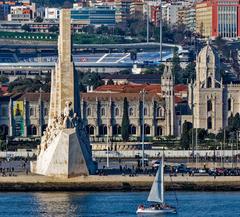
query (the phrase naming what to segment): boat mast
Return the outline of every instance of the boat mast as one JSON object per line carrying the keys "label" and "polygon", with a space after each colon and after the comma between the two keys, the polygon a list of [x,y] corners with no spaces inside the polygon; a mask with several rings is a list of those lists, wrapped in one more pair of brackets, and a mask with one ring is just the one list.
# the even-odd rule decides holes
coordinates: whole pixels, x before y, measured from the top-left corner
{"label": "boat mast", "polygon": [[163,205],[164,203],[164,149],[163,152],[161,166],[161,198]]}

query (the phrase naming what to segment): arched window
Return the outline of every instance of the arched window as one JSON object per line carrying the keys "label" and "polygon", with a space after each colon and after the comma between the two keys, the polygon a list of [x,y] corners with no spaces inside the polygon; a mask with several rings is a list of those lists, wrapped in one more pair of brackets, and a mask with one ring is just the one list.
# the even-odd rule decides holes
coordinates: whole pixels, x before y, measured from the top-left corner
{"label": "arched window", "polygon": [[207,102],[207,109],[208,113],[210,111],[212,111],[212,102],[210,98]]}
{"label": "arched window", "polygon": [[158,107],[157,110],[157,117],[164,117],[164,108],[162,107]]}
{"label": "arched window", "polygon": [[156,136],[161,136],[162,134],[162,127],[161,126],[157,126],[156,131]]}
{"label": "arched window", "polygon": [[106,114],[104,106],[102,109],[101,107],[101,116],[105,116]]}
{"label": "arched window", "polygon": [[8,135],[8,131],[9,129],[7,125],[1,125],[0,128],[0,135],[5,137],[6,136]]}
{"label": "arched window", "polygon": [[132,135],[136,135],[136,127],[135,126],[131,124],[130,126],[129,124],[129,134]]}
{"label": "arched window", "polygon": [[212,129],[212,118],[210,117],[208,117],[207,122],[207,127],[208,129]]}
{"label": "arched window", "polygon": [[215,82],[215,88],[220,88],[222,86],[217,82]]}
{"label": "arched window", "polygon": [[232,107],[232,101],[230,97],[228,100],[228,111],[231,111]]}
{"label": "arched window", "polygon": [[30,116],[34,116],[34,109],[35,108],[31,107],[29,112],[30,114]]}
{"label": "arched window", "polygon": [[91,112],[92,114],[91,109],[89,106],[87,109],[87,116],[91,116]]}
{"label": "arched window", "polygon": [[133,108],[131,106],[129,109],[129,116],[133,116],[134,115]]}
{"label": "arched window", "polygon": [[146,124],[144,126],[144,134],[146,135],[150,135],[151,131],[150,133],[150,126]]}
{"label": "arched window", "polygon": [[211,77],[208,77],[207,82],[207,88],[211,88],[212,86],[212,81]]}
{"label": "arched window", "polygon": [[103,136],[106,135],[107,135],[107,126],[103,124],[99,126],[99,135]]}
{"label": "arched window", "polygon": [[94,135],[95,128],[93,127],[95,126],[89,125],[86,126],[86,130],[89,136],[90,135]]}
{"label": "arched window", "polygon": [[117,124],[113,126],[113,135],[121,135],[121,126]]}
{"label": "arched window", "polygon": [[115,109],[115,116],[119,116],[119,108],[117,106]]}
{"label": "arched window", "polygon": [[147,116],[148,115],[148,111],[146,107],[144,109],[144,116]]}
{"label": "arched window", "polygon": [[28,128],[28,135],[33,136],[37,135],[37,129],[35,125],[30,125]]}
{"label": "arched window", "polygon": [[209,63],[209,59],[210,59],[208,55],[206,61],[208,63]]}

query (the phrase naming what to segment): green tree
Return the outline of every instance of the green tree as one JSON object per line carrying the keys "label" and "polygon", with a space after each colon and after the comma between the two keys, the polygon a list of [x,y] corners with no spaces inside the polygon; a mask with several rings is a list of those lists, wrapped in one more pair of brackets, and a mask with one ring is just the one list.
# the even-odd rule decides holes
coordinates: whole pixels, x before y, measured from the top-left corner
{"label": "green tree", "polygon": [[29,25],[27,24],[25,24],[20,28],[26,32],[30,32],[31,30]]}
{"label": "green tree", "polygon": [[184,149],[188,149],[190,148],[191,140],[190,130],[192,129],[192,123],[185,121],[183,124],[182,128],[182,132],[180,142],[180,146]]}
{"label": "green tree", "polygon": [[35,19],[35,22],[43,22],[43,19],[41,17],[37,16]]}
{"label": "green tree", "polygon": [[54,26],[49,27],[49,32],[55,33],[59,31],[59,27],[54,25]]}
{"label": "green tree", "polygon": [[198,132],[198,140],[201,142],[203,142],[206,138],[208,134],[207,130],[202,128],[201,128],[197,130]]}
{"label": "green tree", "polygon": [[8,77],[1,75],[0,78],[0,83],[4,83],[2,84],[7,83],[9,82],[9,81]]}
{"label": "green tree", "polygon": [[234,124],[233,126],[234,122],[234,117],[232,113],[231,113],[230,117],[228,119],[228,129],[229,131],[233,131],[234,129]]}
{"label": "green tree", "polygon": [[239,113],[236,113],[233,119],[233,129],[235,130],[239,130],[240,128],[240,117]]}
{"label": "green tree", "polygon": [[114,34],[117,35],[121,35],[121,36],[125,35],[125,31],[120,27],[116,26],[114,29]]}
{"label": "green tree", "polygon": [[114,83],[112,79],[110,79],[107,81],[107,85],[114,85]]}
{"label": "green tree", "polygon": [[143,74],[156,74],[161,76],[163,74],[164,70],[164,64],[160,64],[157,68],[147,68],[144,72],[143,70]]}
{"label": "green tree", "polygon": [[5,140],[4,140],[0,138],[0,150],[3,151],[6,149],[6,144]]}
{"label": "green tree", "polygon": [[123,141],[125,141],[125,142],[129,140],[129,122],[128,107],[128,102],[126,97],[124,98],[123,113],[122,122],[121,133]]}
{"label": "green tree", "polygon": [[182,69],[180,65],[180,59],[178,53],[178,49],[175,47],[174,49],[172,63],[172,70],[174,77],[175,75],[175,80],[176,84],[182,83]]}
{"label": "green tree", "polygon": [[82,29],[83,32],[90,34],[94,34],[95,32],[94,26],[90,25],[86,25],[88,26],[84,26]]}
{"label": "green tree", "polygon": [[183,71],[183,79],[182,79],[185,84],[191,80],[194,80],[196,76],[196,72],[195,68],[196,66],[195,62],[190,62]]}
{"label": "green tree", "polygon": [[[199,143],[202,143],[204,141],[208,134],[207,130],[202,128],[198,128],[197,131],[197,139]],[[190,135],[191,139],[193,135],[194,138],[194,141],[196,141],[196,128],[192,128],[190,131]]]}
{"label": "green tree", "polygon": [[8,88],[10,92],[39,92],[41,88],[43,90],[41,91],[48,92],[50,91],[50,78],[42,78],[41,76],[37,76],[33,79],[29,78],[19,78],[9,83],[9,84]]}
{"label": "green tree", "polygon": [[86,87],[87,86],[93,86],[95,88],[102,85],[103,83],[101,79],[99,74],[94,72],[90,73],[92,72],[88,73],[84,73],[84,74],[82,78],[81,80],[80,78],[80,82]]}
{"label": "green tree", "polygon": [[110,31],[108,27],[104,25],[102,25],[96,29],[96,33],[99,34],[110,34]]}

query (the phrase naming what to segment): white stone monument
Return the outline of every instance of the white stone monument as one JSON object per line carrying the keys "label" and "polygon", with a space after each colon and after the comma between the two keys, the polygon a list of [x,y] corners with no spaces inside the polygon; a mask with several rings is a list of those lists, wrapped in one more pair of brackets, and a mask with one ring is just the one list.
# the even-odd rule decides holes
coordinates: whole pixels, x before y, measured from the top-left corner
{"label": "white stone monument", "polygon": [[73,65],[71,51],[71,18],[69,9],[62,9],[60,16],[60,33],[58,41],[58,61],[55,67],[55,71],[52,72],[51,85],[50,110],[49,113],[49,124],[41,139],[41,143],[38,147],[38,152],[37,161],[31,163],[31,172],[47,176],[62,177],[72,177],[91,174],[95,172],[96,167],[92,160],[92,156],[89,139],[82,125],[80,117],[80,104],[78,84],[78,77]]}

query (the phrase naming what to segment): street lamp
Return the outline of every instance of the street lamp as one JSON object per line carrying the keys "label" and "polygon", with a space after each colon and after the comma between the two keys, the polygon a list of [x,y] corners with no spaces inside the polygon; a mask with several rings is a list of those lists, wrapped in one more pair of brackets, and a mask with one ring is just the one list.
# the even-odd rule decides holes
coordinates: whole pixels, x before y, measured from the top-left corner
{"label": "street lamp", "polygon": [[160,49],[160,63],[162,60],[162,0],[160,0],[159,3],[159,36],[160,38],[159,37]]}
{"label": "street lamp", "polygon": [[230,133],[231,143],[231,153],[232,151],[231,155],[231,159],[232,169],[233,167],[233,145],[235,134],[236,133],[232,132]]}
{"label": "street lamp", "polygon": [[196,153],[196,165],[195,166],[197,170],[198,168],[198,156],[197,152],[198,146],[198,129],[196,126],[196,136],[195,134],[196,138],[195,136],[196,141],[196,145],[195,143],[196,147],[195,146]]}
{"label": "street lamp", "polygon": [[141,92],[140,90],[140,94],[142,97],[142,126],[141,124],[142,130],[142,135],[141,133],[142,141],[142,168],[144,168],[144,146],[145,132],[145,128],[144,123],[145,125],[144,116],[144,112],[145,102],[145,98],[146,92],[144,88]]}
{"label": "street lamp", "polygon": [[238,147],[239,137],[239,133],[240,131],[235,132],[237,133],[237,145],[236,150],[237,148],[236,155],[236,165],[237,163],[236,167],[238,167],[238,156],[239,158],[238,153]]}
{"label": "street lamp", "polygon": [[111,96],[110,94],[112,93],[108,92],[110,96],[109,102],[107,104],[107,168],[109,168],[109,133],[110,129],[109,124],[109,112],[110,114],[110,119],[111,117]]}

